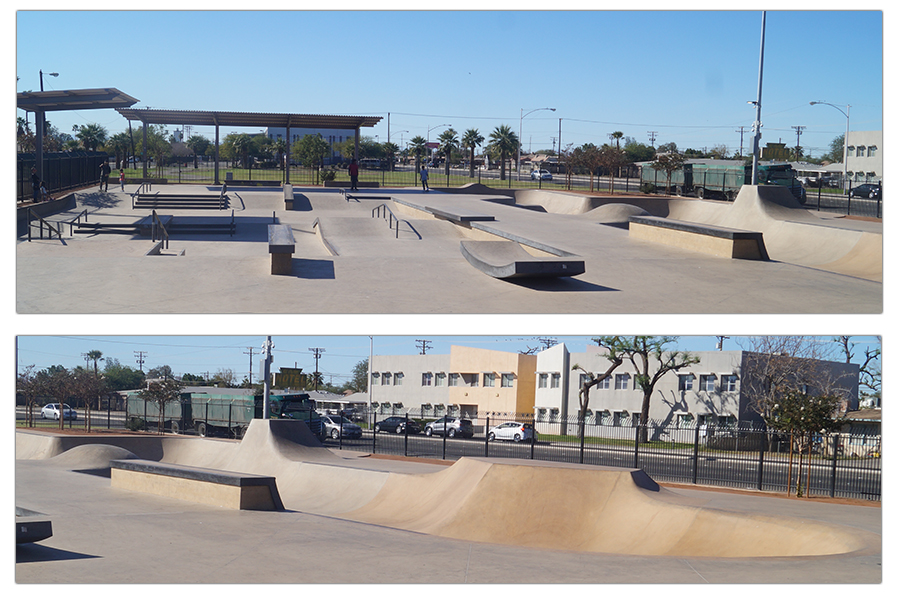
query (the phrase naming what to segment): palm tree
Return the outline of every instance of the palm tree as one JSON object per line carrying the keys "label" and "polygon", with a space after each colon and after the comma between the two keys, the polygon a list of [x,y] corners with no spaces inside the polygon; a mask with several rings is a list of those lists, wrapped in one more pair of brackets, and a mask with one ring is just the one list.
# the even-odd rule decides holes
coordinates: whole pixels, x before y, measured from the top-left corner
{"label": "palm tree", "polygon": [[450,171],[451,156],[454,150],[459,147],[458,135],[454,128],[448,128],[437,138],[440,143],[440,150],[444,153],[445,159],[445,175],[449,175]]}
{"label": "palm tree", "polygon": [[469,177],[474,179],[475,148],[483,144],[485,138],[479,133],[478,129],[470,128],[465,133],[462,138],[461,143],[462,146],[470,151],[469,166]]}
{"label": "palm tree", "polygon": [[501,157],[500,176],[501,181],[505,179],[506,158],[511,155],[515,154],[519,146],[519,141],[517,136],[508,125],[501,125],[493,130],[490,136],[490,144]]}
{"label": "palm tree", "polygon": [[420,169],[420,161],[427,151],[426,143],[427,144],[426,139],[420,136],[416,136],[411,139],[410,142],[409,150],[415,157],[416,170],[417,174]]}
{"label": "palm tree", "polygon": [[74,125],[73,130],[76,134],[76,138],[80,141],[81,145],[85,150],[92,151],[96,151],[106,140],[108,135],[106,129],[100,125],[95,123],[91,123],[86,125]]}
{"label": "palm tree", "polygon": [[112,136],[107,139],[103,147],[109,152],[111,152],[116,156],[115,164],[116,168],[120,168],[120,162],[127,158],[127,153],[130,143],[130,141],[127,134],[123,132]]}

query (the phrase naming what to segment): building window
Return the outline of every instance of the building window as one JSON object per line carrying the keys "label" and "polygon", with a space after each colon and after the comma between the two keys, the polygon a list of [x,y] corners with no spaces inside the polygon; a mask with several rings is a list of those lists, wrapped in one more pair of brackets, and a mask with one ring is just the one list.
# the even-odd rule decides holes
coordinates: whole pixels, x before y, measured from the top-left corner
{"label": "building window", "polygon": [[856,156],[859,157],[864,157],[866,152],[866,147],[864,146],[857,146],[856,149]]}
{"label": "building window", "polygon": [[736,391],[737,375],[732,374],[730,375],[723,375],[721,379],[721,392],[732,392]]}
{"label": "building window", "polygon": [[510,373],[506,373],[501,375],[501,387],[508,388],[512,388],[514,384],[514,374]]}
{"label": "building window", "polygon": [[433,386],[433,375],[430,371],[422,374],[422,386]]}
{"label": "building window", "polygon": [[595,414],[595,424],[598,425],[608,426],[611,422],[611,413],[607,410],[603,410],[599,414]]}
{"label": "building window", "polygon": [[381,385],[386,386],[387,386],[391,385],[392,375],[391,373],[387,372],[382,374],[381,379]]}
{"label": "building window", "polygon": [[606,376],[598,385],[597,383],[597,388],[599,389],[608,390],[610,387],[610,378]]}
{"label": "building window", "polygon": [[875,146],[869,146],[867,152],[867,156],[870,157],[875,157],[876,155],[877,147]]}
{"label": "building window", "polygon": [[440,372],[435,375],[435,386],[440,387],[444,386],[446,378],[446,374],[442,372]]}
{"label": "building window", "polygon": [[449,376],[449,386],[451,387],[455,387],[459,385],[460,374],[456,373],[450,373]]}
{"label": "building window", "polygon": [[561,374],[559,373],[553,373],[551,377],[551,387],[552,389],[556,389],[560,388]]}
{"label": "building window", "polygon": [[693,418],[691,414],[679,414],[677,417],[677,423],[678,427],[683,428],[690,428],[693,424]]}
{"label": "building window", "polygon": [[495,375],[492,373],[483,373],[483,387],[490,388],[495,386]]}
{"label": "building window", "polygon": [[544,421],[546,420],[547,410],[540,407],[537,411],[536,420],[539,421]]}
{"label": "building window", "polygon": [[539,379],[538,384],[538,389],[546,389],[548,386],[548,373],[540,373],[538,379]]}
{"label": "building window", "polygon": [[679,391],[683,392],[692,390],[693,386],[693,375],[691,374],[678,375],[679,385]]}
{"label": "building window", "polygon": [[709,392],[715,392],[715,375],[700,375],[700,391]]}
{"label": "building window", "polygon": [[629,375],[627,374],[615,374],[615,389],[627,389],[628,385]]}
{"label": "building window", "polygon": [[399,372],[394,374],[394,385],[397,386],[401,386],[403,383],[403,372]]}
{"label": "building window", "polygon": [[629,412],[625,411],[620,411],[615,413],[613,420],[613,424],[616,426],[623,426],[627,425],[627,422],[629,418]]}

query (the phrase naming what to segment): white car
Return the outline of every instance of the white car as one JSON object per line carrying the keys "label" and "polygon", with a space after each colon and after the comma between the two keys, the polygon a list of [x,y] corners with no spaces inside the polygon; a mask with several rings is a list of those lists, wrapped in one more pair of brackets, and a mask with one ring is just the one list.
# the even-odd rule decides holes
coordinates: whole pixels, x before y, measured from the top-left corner
{"label": "white car", "polygon": [[511,440],[515,442],[530,441],[535,441],[537,434],[532,424],[528,423],[513,422],[511,421],[490,428],[488,434],[488,441],[501,440]]}
{"label": "white car", "polygon": [[544,169],[538,170],[536,169],[531,172],[531,180],[542,180],[540,181],[548,180],[552,180],[552,175],[548,170]]}
{"label": "white car", "polygon": [[[41,411],[41,417],[44,419],[60,420],[60,403],[51,403],[44,406]],[[62,415],[65,420],[77,420],[77,415],[76,411],[66,404],[62,404]]]}

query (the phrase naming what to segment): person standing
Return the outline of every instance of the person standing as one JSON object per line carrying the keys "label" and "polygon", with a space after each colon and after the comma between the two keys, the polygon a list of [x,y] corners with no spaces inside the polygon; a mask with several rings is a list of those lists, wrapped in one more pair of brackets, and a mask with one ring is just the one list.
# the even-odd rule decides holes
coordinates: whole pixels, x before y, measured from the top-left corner
{"label": "person standing", "polygon": [[420,173],[420,177],[422,185],[424,191],[429,191],[428,184],[428,179],[429,175],[426,167],[423,163]]}
{"label": "person standing", "polygon": [[358,183],[359,167],[355,158],[353,158],[350,163],[348,168],[348,172],[350,177],[351,183],[351,191],[358,191]]}
{"label": "person standing", "polygon": [[36,203],[40,201],[42,182],[37,172],[36,167],[33,167],[31,173],[33,196],[33,201]]}
{"label": "person standing", "polygon": [[111,171],[108,160],[100,165],[100,191],[108,191],[108,182]]}
{"label": "person standing", "polygon": [[124,169],[120,167],[119,180],[121,189],[124,193],[125,178]]}

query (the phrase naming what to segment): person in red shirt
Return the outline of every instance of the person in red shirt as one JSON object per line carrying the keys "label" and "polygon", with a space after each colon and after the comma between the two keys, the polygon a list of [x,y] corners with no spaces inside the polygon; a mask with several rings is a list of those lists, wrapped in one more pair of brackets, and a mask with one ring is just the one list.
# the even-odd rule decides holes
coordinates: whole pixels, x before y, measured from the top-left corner
{"label": "person in red shirt", "polygon": [[351,191],[358,191],[358,183],[359,167],[355,158],[352,159],[348,168],[348,172],[350,177],[351,183]]}

